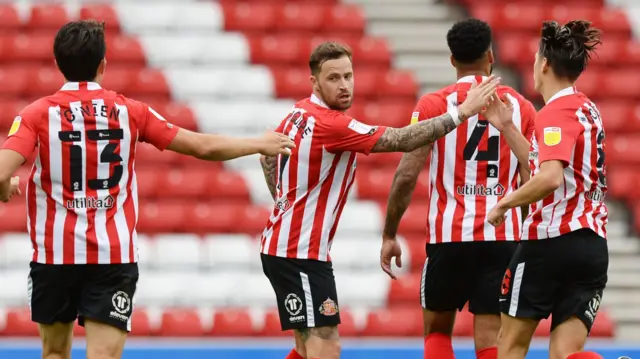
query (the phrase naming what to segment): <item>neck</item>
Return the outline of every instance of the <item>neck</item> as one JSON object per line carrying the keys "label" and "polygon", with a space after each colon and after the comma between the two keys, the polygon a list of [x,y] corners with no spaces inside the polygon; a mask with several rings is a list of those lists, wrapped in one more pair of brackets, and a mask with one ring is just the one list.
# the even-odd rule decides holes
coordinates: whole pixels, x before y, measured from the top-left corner
{"label": "neck", "polygon": [[457,77],[458,80],[464,77],[469,76],[487,76],[491,75],[484,70],[474,69],[476,70],[470,70],[456,69],[456,73]]}
{"label": "neck", "polygon": [[553,79],[546,84],[541,87],[540,93],[543,98],[546,104],[555,94],[564,89],[570,87],[574,86],[574,83],[564,79]]}

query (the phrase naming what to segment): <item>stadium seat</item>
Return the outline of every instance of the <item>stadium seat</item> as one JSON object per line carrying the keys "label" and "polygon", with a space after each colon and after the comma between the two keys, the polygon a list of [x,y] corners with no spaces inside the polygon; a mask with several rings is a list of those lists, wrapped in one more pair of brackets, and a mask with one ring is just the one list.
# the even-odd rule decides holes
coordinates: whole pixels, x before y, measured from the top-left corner
{"label": "stadium seat", "polygon": [[20,232],[26,229],[27,222],[26,215],[27,214],[26,203],[22,200],[15,200],[10,203],[4,204],[0,204],[0,218],[3,218],[0,222],[0,232]]}
{"label": "stadium seat", "polygon": [[177,153],[170,151],[160,151],[150,144],[144,143],[138,143],[136,146],[136,166],[148,166],[157,169],[159,172],[168,167],[179,165],[183,156]]}
{"label": "stadium seat", "polygon": [[341,303],[350,303],[357,304],[363,307],[374,308],[381,308],[385,306],[387,302],[390,280],[387,275],[380,270],[364,272],[360,271],[352,273],[348,275],[336,275],[336,283]]}
{"label": "stadium seat", "polygon": [[253,4],[247,3],[223,3],[222,6],[224,17],[224,27],[226,31],[235,31],[256,32],[269,31],[273,29],[276,19],[276,7],[268,3]]}
{"label": "stadium seat", "polygon": [[391,284],[388,295],[388,302],[389,306],[409,306],[417,304],[420,299],[421,273],[411,273],[400,277],[396,280],[392,281]]}
{"label": "stadium seat", "polygon": [[0,29],[4,32],[8,32],[17,31],[21,27],[22,23],[17,8],[12,4],[2,4],[0,7]]}
{"label": "stadium seat", "polygon": [[131,318],[131,330],[130,335],[135,336],[146,337],[151,335],[152,331],[150,320],[148,313],[145,309],[136,307],[133,311]]}
{"label": "stadium seat", "polygon": [[189,207],[184,202],[175,200],[166,200],[155,202],[150,202],[141,198],[139,209],[139,219],[137,227],[139,232],[144,233],[168,233],[178,231],[184,227],[186,215],[187,211],[185,207]]}
{"label": "stadium seat", "polygon": [[30,337],[37,337],[39,334],[38,327],[35,323],[31,321],[31,314],[29,308],[25,307],[16,307],[18,308],[9,309],[6,314],[6,324],[4,330],[0,330],[0,335],[3,336]]}
{"label": "stadium seat", "polygon": [[226,308],[216,311],[213,315],[213,322],[212,329],[207,334],[214,336],[227,337],[247,337],[255,335],[256,330],[251,317],[247,309]]}
{"label": "stadium seat", "polygon": [[146,57],[143,49],[139,41],[133,37],[123,36],[111,36],[107,38],[107,50],[106,57],[110,64],[116,63],[128,66],[143,67],[146,63]]}
{"label": "stadium seat", "polygon": [[260,332],[260,336],[275,337],[279,337],[288,336],[292,335],[287,331],[282,331],[279,316],[277,310],[271,310],[266,312],[264,319],[264,325]]}
{"label": "stadium seat", "polygon": [[259,243],[250,236],[245,234],[217,234],[204,237],[202,250],[205,258],[204,262],[205,266],[213,270],[222,269],[238,270],[239,269],[259,269],[261,266],[258,255],[259,251]]}
{"label": "stadium seat", "polygon": [[313,4],[290,3],[288,2],[276,7],[275,12],[275,31],[281,32],[310,33],[316,32],[322,27],[324,19],[323,14],[328,9],[320,4],[311,3]]}
{"label": "stadium seat", "polygon": [[613,168],[607,170],[607,176],[608,194],[614,198],[625,201],[629,204],[635,203],[640,197],[640,186],[637,185],[640,183],[640,172],[638,169],[630,167],[618,167],[614,166]]}
{"label": "stadium seat", "polygon": [[155,235],[152,244],[152,253],[149,259],[152,265],[157,269],[177,270],[182,269],[187,269],[200,266],[202,261],[201,248],[201,240],[197,235],[183,234],[164,234],[164,235]]}
{"label": "stadium seat", "polygon": [[363,33],[365,26],[365,16],[360,6],[348,4],[341,4],[326,8],[322,30],[345,33],[359,34]]}
{"label": "stadium seat", "polygon": [[33,254],[33,247],[29,235],[25,233],[5,233],[0,238],[0,267],[9,268],[18,268],[23,266],[32,260]]}
{"label": "stadium seat", "polygon": [[367,316],[366,324],[364,330],[360,333],[364,336],[377,337],[404,337],[417,336],[421,334],[423,330],[422,316],[420,306],[414,305],[415,306],[385,308],[370,312]]}
{"label": "stadium seat", "polygon": [[[8,99],[0,101],[0,131],[2,131],[3,135],[7,133],[6,132],[11,126],[15,118],[22,110],[27,104],[25,101]],[[4,143],[4,138],[0,138],[0,143]]]}
{"label": "stadium seat", "polygon": [[468,307],[466,307],[461,311],[457,312],[454,326],[453,331],[453,336],[458,337],[473,337],[474,331],[474,318],[473,314],[468,311]]}
{"label": "stadium seat", "polygon": [[[10,306],[20,306],[28,304],[28,280],[29,270],[28,266],[24,265],[17,268],[3,271],[2,276],[2,291],[0,291],[0,303]],[[29,263],[25,261],[24,264]]]}
{"label": "stadium seat", "polygon": [[67,11],[64,5],[55,3],[47,4],[36,4],[31,7],[30,14],[27,24],[30,30],[45,31],[55,31],[65,24],[70,21]]}
{"label": "stadium seat", "polygon": [[161,318],[161,324],[156,334],[157,336],[178,337],[197,337],[202,336],[206,333],[199,314],[196,310],[186,309],[180,309],[174,308],[172,309],[168,309],[163,312]]}
{"label": "stadium seat", "polygon": [[622,135],[616,136],[607,141],[607,155],[606,157],[608,166],[619,165],[637,165],[640,161],[640,139],[640,135],[633,134],[635,135]]}
{"label": "stadium seat", "polygon": [[105,22],[105,26],[108,32],[116,31],[119,32],[120,30],[120,20],[118,15],[115,9],[111,5],[107,4],[100,4],[88,3],[81,6],[79,15],[81,19],[92,19]]}

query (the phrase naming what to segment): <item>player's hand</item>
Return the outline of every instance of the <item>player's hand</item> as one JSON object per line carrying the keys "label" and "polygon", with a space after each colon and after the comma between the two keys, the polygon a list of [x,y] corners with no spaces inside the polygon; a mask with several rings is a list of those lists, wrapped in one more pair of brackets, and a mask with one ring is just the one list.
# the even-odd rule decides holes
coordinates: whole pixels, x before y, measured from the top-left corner
{"label": "player's hand", "polygon": [[401,269],[402,265],[402,261],[401,259],[402,251],[399,243],[395,237],[391,238],[385,237],[382,244],[381,251],[380,259],[380,263],[382,270],[386,273],[393,279],[397,279],[391,268],[391,262],[393,257],[395,257],[396,266]]}
{"label": "player's hand", "polygon": [[294,141],[287,136],[283,134],[274,132],[266,132],[259,140],[259,149],[260,154],[267,156],[275,156],[280,154],[287,155],[291,155],[291,148],[296,148]]}
{"label": "player's hand", "polygon": [[10,179],[10,184],[9,193],[5,200],[4,198],[1,202],[7,202],[15,195],[22,195],[21,191],[19,187],[20,180],[19,176],[15,176]]}
{"label": "player's hand", "polygon": [[504,208],[498,203],[489,213],[487,217],[487,221],[492,225],[496,227],[502,225],[504,222],[506,218],[505,213],[506,215],[507,210],[508,209]]}
{"label": "player's hand", "polygon": [[498,98],[497,96],[490,99],[489,104],[486,108],[481,111],[482,115],[486,118],[489,123],[498,130],[501,131],[509,126],[513,126],[513,106],[510,100],[506,98]]}
{"label": "player's hand", "polygon": [[460,110],[467,118],[478,114],[484,108],[488,105],[491,98],[497,96],[496,91],[501,79],[493,75],[492,75],[479,84],[473,83],[470,90],[468,91],[466,100],[460,105]]}

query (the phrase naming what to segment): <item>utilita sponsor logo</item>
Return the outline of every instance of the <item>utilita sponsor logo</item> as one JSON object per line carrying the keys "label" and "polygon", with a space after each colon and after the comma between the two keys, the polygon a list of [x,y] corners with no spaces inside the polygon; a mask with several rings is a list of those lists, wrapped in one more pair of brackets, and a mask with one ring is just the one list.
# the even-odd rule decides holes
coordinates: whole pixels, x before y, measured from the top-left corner
{"label": "utilita sponsor logo", "polygon": [[505,192],[505,188],[500,183],[492,187],[488,187],[482,184],[474,185],[465,184],[467,185],[457,187],[457,194],[465,196],[502,196]]}

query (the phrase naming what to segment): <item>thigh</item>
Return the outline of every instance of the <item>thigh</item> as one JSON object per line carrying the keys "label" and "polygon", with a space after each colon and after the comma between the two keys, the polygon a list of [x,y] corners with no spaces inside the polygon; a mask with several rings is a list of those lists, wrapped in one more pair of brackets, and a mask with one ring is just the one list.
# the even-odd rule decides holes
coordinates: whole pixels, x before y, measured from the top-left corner
{"label": "thigh", "polygon": [[134,297],[139,276],[137,263],[129,264],[93,265],[85,279],[79,310],[79,323],[83,326],[86,319],[106,324],[125,332],[131,331],[131,317],[134,307]]}
{"label": "thigh", "polygon": [[53,324],[38,324],[40,337],[42,342],[43,350],[43,356],[45,357],[55,355],[59,355],[64,358],[70,358],[72,346],[73,330],[74,322],[62,323],[58,322]]}
{"label": "thigh", "polygon": [[439,312],[461,310],[469,299],[476,275],[474,268],[475,259],[471,254],[471,243],[444,243],[427,245],[427,259],[424,264],[421,281],[420,293],[422,308],[430,311]]}
{"label": "thigh", "polygon": [[474,314],[479,315],[488,314],[498,316],[500,315],[500,302],[501,286],[507,269],[517,247],[518,243],[510,241],[501,241],[497,242],[489,242],[477,243],[477,249],[476,254],[479,258],[476,267],[477,277],[473,291],[469,300],[469,311]]}
{"label": "thigh", "polygon": [[564,273],[564,282],[558,293],[557,299],[553,310],[551,330],[573,317],[577,317],[586,327],[589,333],[600,306],[608,278],[608,253],[606,241],[590,230],[574,233],[566,240],[567,242],[563,249],[565,255],[572,258],[568,268]]}
{"label": "thigh", "polygon": [[29,277],[24,279],[28,281],[28,299],[30,304],[32,320],[40,324],[69,323],[74,321],[77,317],[80,298],[80,291],[79,286],[85,267],[78,265],[51,265],[32,262],[30,265],[30,270]]}
{"label": "thigh", "polygon": [[89,318],[85,318],[84,325],[86,332],[87,359],[98,358],[102,359],[107,358],[121,358],[124,347],[126,342],[127,332],[113,325],[95,321]]}
{"label": "thigh", "polygon": [[556,291],[559,284],[558,269],[554,265],[553,240],[522,242],[520,242],[504,274],[500,292],[499,304],[502,313],[512,317],[538,320],[549,317],[553,309]]}

